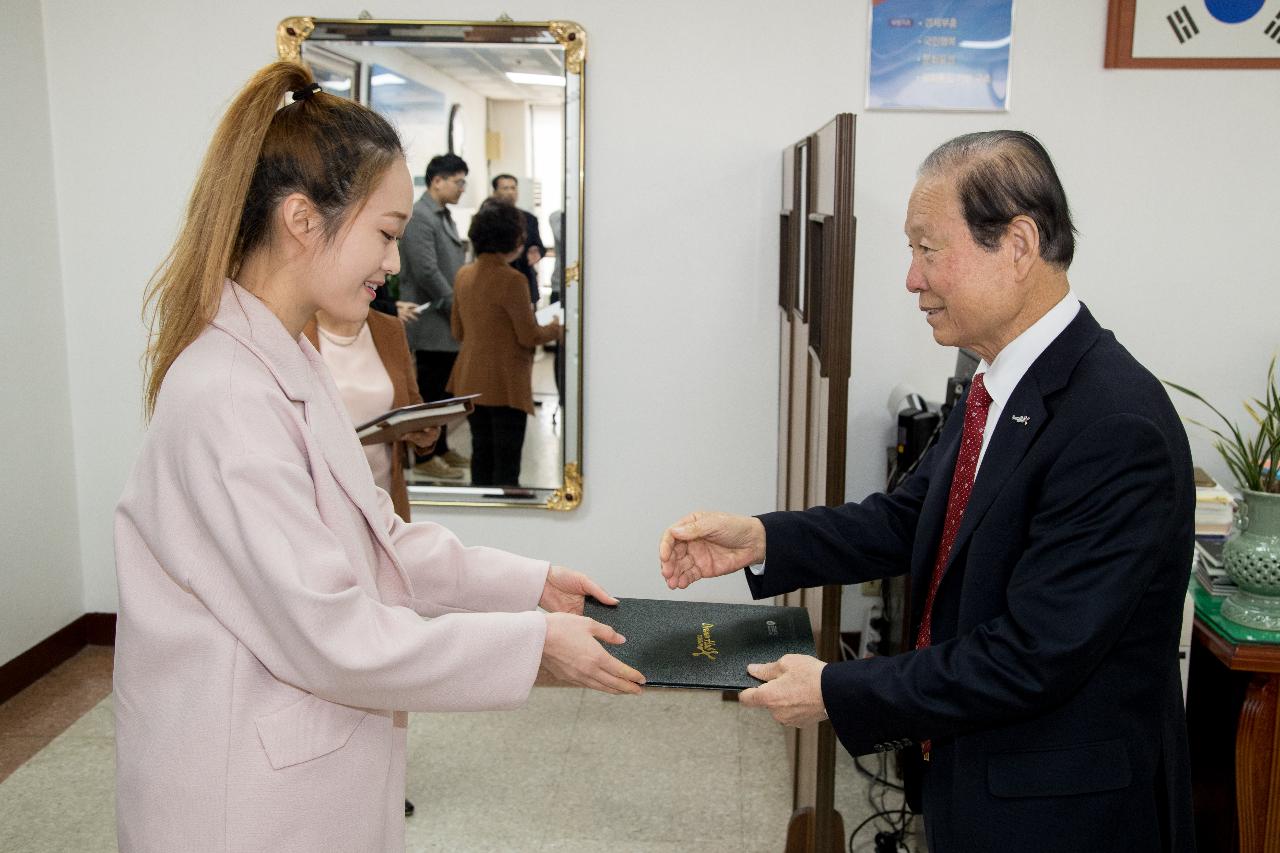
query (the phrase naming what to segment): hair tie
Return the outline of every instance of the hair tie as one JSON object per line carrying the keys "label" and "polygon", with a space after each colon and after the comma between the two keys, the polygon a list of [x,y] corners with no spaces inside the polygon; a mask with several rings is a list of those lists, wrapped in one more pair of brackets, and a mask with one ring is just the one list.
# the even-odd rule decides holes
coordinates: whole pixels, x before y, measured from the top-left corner
{"label": "hair tie", "polygon": [[312,95],[321,91],[322,87],[319,83],[313,82],[307,86],[291,92],[293,102],[297,102],[302,101],[308,98]]}

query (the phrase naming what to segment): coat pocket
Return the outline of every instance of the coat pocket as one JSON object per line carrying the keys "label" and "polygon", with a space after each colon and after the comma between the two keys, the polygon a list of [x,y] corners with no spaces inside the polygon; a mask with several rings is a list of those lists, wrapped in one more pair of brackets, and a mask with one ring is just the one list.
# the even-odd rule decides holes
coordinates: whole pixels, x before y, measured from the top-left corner
{"label": "coat pocket", "polygon": [[992,754],[988,759],[988,784],[991,795],[1006,798],[1062,796],[1102,792],[1127,788],[1132,782],[1132,772],[1129,757],[1123,740],[1115,739],[1072,747]]}
{"label": "coat pocket", "polygon": [[308,693],[296,702],[278,711],[255,718],[255,724],[264,750],[273,769],[278,770],[318,758],[342,748],[368,714],[363,710],[329,702]]}

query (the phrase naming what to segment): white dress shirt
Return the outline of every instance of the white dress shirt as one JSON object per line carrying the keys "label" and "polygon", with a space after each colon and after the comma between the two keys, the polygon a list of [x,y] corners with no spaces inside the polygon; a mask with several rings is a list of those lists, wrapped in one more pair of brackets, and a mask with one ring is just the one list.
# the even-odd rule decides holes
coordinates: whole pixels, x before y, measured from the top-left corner
{"label": "white dress shirt", "polygon": [[[982,446],[975,475],[975,481],[996,426],[1003,414],[1008,400],[1031,366],[1048,347],[1066,328],[1077,315],[1081,304],[1073,292],[1069,291],[1064,298],[1026,330],[1003,348],[991,364],[981,361],[974,374],[985,373],[984,380],[985,387],[992,400],[985,425]],[[1010,412],[1009,417],[1017,416],[1018,412]]]}

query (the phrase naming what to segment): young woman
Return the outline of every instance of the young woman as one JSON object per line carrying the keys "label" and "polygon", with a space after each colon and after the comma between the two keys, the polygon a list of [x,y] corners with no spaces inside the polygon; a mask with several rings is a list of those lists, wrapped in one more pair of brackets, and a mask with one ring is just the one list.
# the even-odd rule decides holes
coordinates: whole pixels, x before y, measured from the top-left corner
{"label": "young woman", "polygon": [[622,642],[617,633],[580,615],[584,593],[613,601],[584,575],[496,550],[466,547],[439,525],[401,522],[374,480],[322,359],[300,332],[319,309],[345,322],[363,317],[383,276],[398,269],[397,240],[412,210],[412,188],[399,139],[384,119],[351,101],[322,93],[305,66],[275,62],[258,73],[228,108],[205,157],[179,236],[148,295],[155,303],[146,392],[150,429],[116,515],[116,560],[120,595],[115,672],[118,834],[123,851],[224,850],[402,850],[406,711],[500,709],[522,705],[540,668],[560,680],[613,693],[638,693],[643,676],[609,656],[599,642]]}

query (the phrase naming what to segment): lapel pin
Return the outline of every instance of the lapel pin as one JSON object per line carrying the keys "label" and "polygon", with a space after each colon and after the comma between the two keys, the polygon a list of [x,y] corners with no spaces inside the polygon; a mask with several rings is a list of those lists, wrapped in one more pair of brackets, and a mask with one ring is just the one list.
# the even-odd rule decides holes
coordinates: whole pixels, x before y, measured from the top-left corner
{"label": "lapel pin", "polygon": [[1025,415],[1013,415],[1012,420],[1022,426],[1027,426],[1029,423],[1029,416]]}

